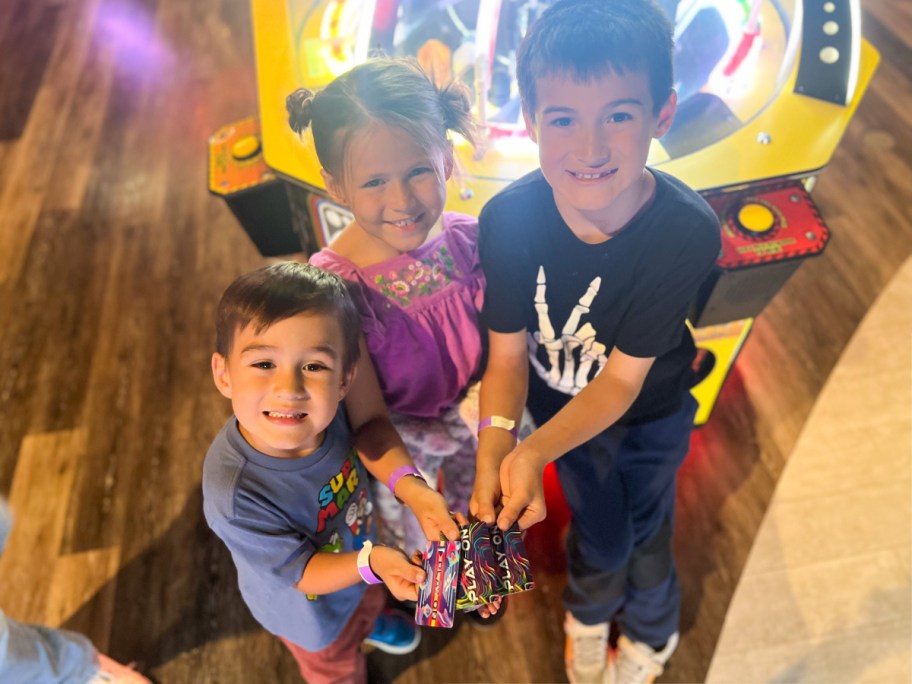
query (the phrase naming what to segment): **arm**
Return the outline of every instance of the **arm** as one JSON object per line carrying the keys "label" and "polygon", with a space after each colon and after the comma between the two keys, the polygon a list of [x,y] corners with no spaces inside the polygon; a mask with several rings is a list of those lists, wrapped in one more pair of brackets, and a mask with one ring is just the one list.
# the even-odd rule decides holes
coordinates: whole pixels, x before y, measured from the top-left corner
{"label": "arm", "polygon": [[[356,552],[344,553],[318,552],[313,555],[305,567],[302,577],[296,586],[299,591],[308,594],[320,595],[334,592],[357,584],[363,581],[358,569]],[[419,587],[425,579],[425,574],[422,568],[412,564],[401,550],[375,545],[370,553],[370,565],[375,574],[382,579],[393,595],[399,600],[417,600]]]}
{"label": "arm", "polygon": [[[481,383],[479,403],[479,417],[502,416],[513,420],[519,425],[527,395],[528,383],[528,355],[525,329],[511,333],[488,332],[489,354],[488,361]],[[469,507],[471,513],[488,524],[495,523],[495,506],[500,502],[501,490],[499,471],[503,458],[515,448],[517,442],[507,430],[488,428],[479,432],[479,439],[475,483]]]}
{"label": "arm", "polygon": [[[383,484],[387,483],[390,475],[400,466],[414,466],[413,461],[396,429],[389,420],[387,409],[363,335],[360,341],[361,353],[352,387],[346,397],[345,402],[352,428],[355,435],[355,445],[362,461],[369,472]],[[448,539],[454,541],[458,540],[458,528],[450,515],[445,499],[421,479],[414,477],[403,477],[397,483],[393,494],[414,512],[429,540],[438,540],[441,533]]]}
{"label": "arm", "polygon": [[579,394],[574,397],[554,416],[508,454],[500,464],[500,480],[503,493],[504,507],[497,519],[498,526],[506,531],[517,519],[522,530],[540,521],[546,516],[542,478],[545,466],[567,452],[592,438],[615,423],[629,408],[638,395],[655,358],[633,358],[614,347],[603,369]]}

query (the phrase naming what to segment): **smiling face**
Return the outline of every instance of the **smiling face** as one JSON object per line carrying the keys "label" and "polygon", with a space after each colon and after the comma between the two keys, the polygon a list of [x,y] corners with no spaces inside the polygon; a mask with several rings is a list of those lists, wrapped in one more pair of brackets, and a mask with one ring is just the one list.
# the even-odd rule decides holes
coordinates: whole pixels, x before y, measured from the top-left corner
{"label": "smiling face", "polygon": [[378,123],[355,133],[348,144],[343,178],[334,177],[324,170],[323,175],[332,198],[349,207],[355,218],[353,225],[389,257],[411,251],[423,244],[443,211],[446,199],[446,183],[452,170],[453,160],[451,151],[424,149],[409,135],[397,127]]}
{"label": "smiling face", "polygon": [[674,93],[655,115],[647,73],[628,71],[622,74],[607,70],[601,78],[580,82],[566,74],[553,74],[536,80],[537,103],[534,117],[524,114],[529,135],[538,144],[541,169],[552,189],[558,209],[572,230],[583,239],[593,234],[610,235],[629,221],[649,197],[652,188],[651,179],[644,171],[651,141],[667,132],[673,118],[676,101]]}
{"label": "smiling face", "polygon": [[281,320],[257,332],[253,323],[237,331],[227,358],[215,352],[212,359],[213,378],[220,392],[230,400],[243,437],[258,451],[275,458],[293,458],[307,455],[322,444],[324,435],[351,383],[353,372],[345,373],[343,369],[344,342],[340,323],[331,313],[307,312]]}

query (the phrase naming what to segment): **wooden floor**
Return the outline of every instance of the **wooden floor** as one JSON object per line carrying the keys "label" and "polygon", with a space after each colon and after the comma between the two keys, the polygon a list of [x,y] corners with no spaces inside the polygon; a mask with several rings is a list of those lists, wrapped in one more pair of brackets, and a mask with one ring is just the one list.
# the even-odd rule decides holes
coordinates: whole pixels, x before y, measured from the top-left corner
{"label": "wooden floor", "polygon": [[[160,682],[296,682],[295,665],[276,640],[257,627],[240,600],[230,558],[206,527],[201,514],[200,467],[207,445],[228,414],[228,406],[212,386],[209,371],[214,306],[222,289],[236,276],[263,262],[224,204],[206,193],[206,138],[220,126],[257,112],[248,3],[240,0],[5,0],[0,5],[0,491],[10,497],[18,522],[0,566],[0,606],[13,617],[77,629],[118,659],[137,662]],[[680,478],[680,501],[675,542],[684,594],[681,647],[661,682],[703,681],[735,586],[776,483],[821,387],[868,307],[912,250],[912,6],[905,0],[864,0],[864,32],[884,57],[865,99],[813,194],[835,236],[824,254],[802,266],[759,319],[710,423],[697,433]],[[414,657],[370,655],[371,670],[378,681],[563,682],[560,596],[563,580],[559,551],[538,546],[534,563],[540,588],[511,602],[510,612],[494,631],[430,631]]]}

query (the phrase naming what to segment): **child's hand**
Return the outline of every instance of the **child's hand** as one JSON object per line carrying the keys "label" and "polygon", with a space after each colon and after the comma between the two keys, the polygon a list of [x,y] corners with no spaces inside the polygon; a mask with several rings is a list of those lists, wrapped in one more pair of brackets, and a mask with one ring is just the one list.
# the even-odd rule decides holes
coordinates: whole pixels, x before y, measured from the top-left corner
{"label": "child's hand", "polygon": [[497,518],[497,526],[506,531],[517,520],[520,528],[524,530],[547,517],[543,486],[543,474],[545,463],[533,453],[526,452],[521,444],[503,459],[500,469],[500,482],[502,487],[504,507]]}
{"label": "child's hand", "polygon": [[482,617],[486,619],[496,614],[499,610],[501,605],[502,597],[498,595],[492,598],[491,603],[480,606],[477,610]]}
{"label": "child's hand", "polygon": [[417,601],[419,588],[425,579],[425,573],[421,565],[417,565],[408,559],[404,552],[395,548],[375,545],[371,551],[370,560],[371,568],[376,575],[380,577],[396,599],[402,601],[406,600]]}
{"label": "child's hand", "polygon": [[502,494],[499,473],[495,470],[490,470],[483,468],[478,468],[472,494],[469,503],[469,512],[478,519],[488,524],[494,524],[496,517],[496,509],[500,504]]}
{"label": "child's hand", "polygon": [[397,486],[397,494],[404,504],[408,506],[415,515],[427,539],[434,541],[438,541],[442,535],[451,541],[459,541],[459,530],[443,496],[427,485],[424,481],[417,478],[408,478],[403,482],[408,486],[404,487]]}

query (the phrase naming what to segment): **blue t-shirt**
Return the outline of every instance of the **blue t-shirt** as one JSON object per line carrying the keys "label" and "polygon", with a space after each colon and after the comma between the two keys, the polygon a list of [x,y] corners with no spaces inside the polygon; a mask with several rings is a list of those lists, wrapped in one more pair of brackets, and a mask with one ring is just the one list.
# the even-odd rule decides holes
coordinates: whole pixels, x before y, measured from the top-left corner
{"label": "blue t-shirt", "polygon": [[346,552],[361,549],[365,540],[374,538],[372,505],[366,472],[357,454],[341,408],[326,431],[324,443],[313,453],[293,460],[269,457],[251,447],[240,433],[233,416],[216,436],[205,458],[202,481],[205,518],[211,528],[228,546],[237,569],[240,591],[252,614],[265,629],[313,652],[331,645],[355,610],[366,587],[363,583],[329,594],[309,597],[295,587],[312,555],[319,551]]}

